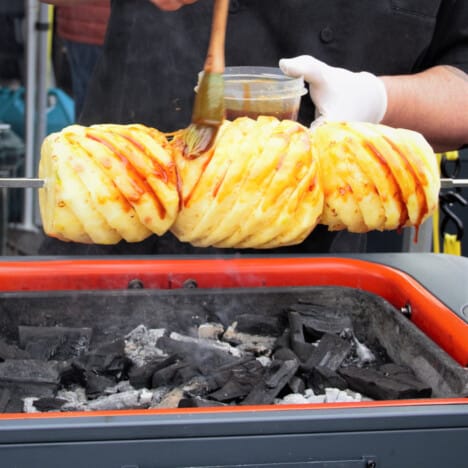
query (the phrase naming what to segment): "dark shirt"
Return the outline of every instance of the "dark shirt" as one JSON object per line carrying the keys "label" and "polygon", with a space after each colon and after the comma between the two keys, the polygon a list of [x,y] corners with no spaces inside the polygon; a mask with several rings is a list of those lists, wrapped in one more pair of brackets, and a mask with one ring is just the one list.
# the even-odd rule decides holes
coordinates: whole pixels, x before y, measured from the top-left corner
{"label": "dark shirt", "polygon": [[[280,58],[306,54],[312,55],[333,66],[339,66],[355,71],[365,70],[377,74],[405,74],[417,72],[438,64],[454,65],[468,72],[468,0],[231,0],[226,41],[226,66],[244,65],[277,66]],[[212,11],[213,0],[202,0],[173,12],[163,12],[146,0],[113,0],[111,17],[103,57],[94,78],[85,108],[80,120],[84,124],[108,122],[120,123],[139,122],[167,131],[185,127],[190,121],[195,86],[198,72],[202,69],[207,49]],[[300,119],[307,126],[313,120],[314,112],[310,99],[306,94],[303,98]]]}
{"label": "dark shirt", "polygon": [[[280,58],[306,54],[312,55],[333,66],[339,66],[355,71],[365,70],[378,74],[405,74],[417,72],[438,64],[449,64],[468,71],[468,0],[231,0],[226,43],[226,65],[277,66]],[[102,59],[96,70],[80,121],[84,125],[109,122],[116,123],[140,122],[167,132],[185,127],[190,121],[197,74],[203,67],[208,43],[213,1],[202,0],[173,12],[162,12],[147,0],[113,0],[110,20]],[[305,242],[299,246],[274,250],[279,253],[363,251],[366,237],[344,232],[329,234],[323,226],[318,226]],[[160,239],[153,236],[146,242],[131,246],[123,244],[110,248],[82,247],[79,253],[212,253],[213,249],[193,249],[178,242],[169,234]],[[315,110],[307,94],[301,102],[300,121],[308,126],[313,119]]]}

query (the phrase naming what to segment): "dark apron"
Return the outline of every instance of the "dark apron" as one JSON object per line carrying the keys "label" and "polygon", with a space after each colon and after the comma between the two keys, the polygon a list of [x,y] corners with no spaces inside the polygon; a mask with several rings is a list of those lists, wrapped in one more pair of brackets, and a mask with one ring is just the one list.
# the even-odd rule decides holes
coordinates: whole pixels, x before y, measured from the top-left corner
{"label": "dark apron", "polygon": [[[332,65],[355,70],[366,70],[379,74],[396,74],[413,72],[423,65],[423,57],[433,34],[438,10],[443,0],[231,0],[226,43],[226,66],[246,65],[277,66],[279,58],[310,54]],[[80,121],[84,125],[109,122],[122,124],[136,122],[155,127],[163,131],[171,131],[187,126],[190,120],[197,75],[203,66],[208,43],[213,1],[200,0],[175,12],[162,12],[147,0],[113,0],[111,16],[102,59],[96,69]],[[322,226],[318,226],[304,243],[298,246],[266,251],[272,253],[356,252],[365,250],[365,236],[346,232],[330,233]],[[137,246],[123,243],[110,248],[82,247],[87,252],[133,253],[141,248],[141,253],[173,254],[182,253],[232,253],[232,250],[196,249],[177,241],[171,234],[158,238],[154,236]],[[307,94],[302,101],[299,121],[308,126],[314,117],[314,108]],[[245,250],[241,253],[256,252]]]}

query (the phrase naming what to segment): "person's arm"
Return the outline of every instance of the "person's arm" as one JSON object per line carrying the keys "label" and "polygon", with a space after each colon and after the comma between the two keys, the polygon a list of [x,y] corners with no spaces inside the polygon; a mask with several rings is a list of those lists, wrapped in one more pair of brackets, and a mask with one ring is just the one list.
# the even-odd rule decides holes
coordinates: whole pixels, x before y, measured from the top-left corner
{"label": "person's arm", "polygon": [[399,76],[387,76],[381,77],[386,87],[388,99],[386,112],[382,120],[383,124],[395,127],[411,128],[423,134],[437,151],[454,150],[468,143],[468,75],[456,68],[448,66],[436,66],[418,74]]}
{"label": "person's arm", "polygon": [[394,127],[405,128],[421,132],[436,151],[455,150],[468,143],[468,76],[460,69],[449,66],[435,66],[417,74],[399,75],[379,77],[367,72],[356,73],[342,68],[332,67],[310,56],[301,56],[294,58],[280,60],[280,66],[286,74],[297,77],[302,75],[309,84],[310,95],[316,107],[318,119],[315,123],[325,120],[362,121],[385,124]]}

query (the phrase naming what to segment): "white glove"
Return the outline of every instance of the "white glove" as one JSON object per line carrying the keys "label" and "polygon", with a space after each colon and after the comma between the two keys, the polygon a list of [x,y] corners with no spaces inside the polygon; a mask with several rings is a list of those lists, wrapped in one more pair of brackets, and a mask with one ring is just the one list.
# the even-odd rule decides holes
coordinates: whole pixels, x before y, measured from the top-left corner
{"label": "white glove", "polygon": [[303,77],[309,84],[310,95],[316,107],[316,116],[317,120],[313,122],[313,126],[324,121],[363,121],[373,123],[379,123],[384,116],[387,108],[387,94],[385,86],[382,80],[369,72],[363,72],[355,73],[345,69],[332,67],[310,56],[304,55],[293,58],[280,60],[279,65],[283,73],[292,77]]}

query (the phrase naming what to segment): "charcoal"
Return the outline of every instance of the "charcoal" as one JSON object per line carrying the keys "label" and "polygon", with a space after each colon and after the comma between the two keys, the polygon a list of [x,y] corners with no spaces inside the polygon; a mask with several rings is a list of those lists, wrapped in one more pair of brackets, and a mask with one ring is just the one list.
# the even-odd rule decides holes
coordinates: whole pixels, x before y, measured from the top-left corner
{"label": "charcoal", "polygon": [[59,336],[47,338],[42,337],[33,339],[24,344],[24,349],[32,358],[45,361],[53,359],[64,342],[63,337]]}
{"label": "charcoal", "polygon": [[298,356],[301,361],[306,361],[309,356],[311,355],[315,348],[315,346],[311,343],[306,341],[306,339],[304,335],[303,320],[302,316],[296,312],[290,311],[288,315],[290,330],[290,344],[293,351]]}
{"label": "charcoal", "polygon": [[20,348],[14,344],[7,344],[4,340],[0,339],[0,362],[9,359],[30,359],[31,355],[26,351]]}
{"label": "charcoal", "polygon": [[228,402],[244,397],[252,390],[253,386],[251,385],[244,385],[237,381],[233,379],[231,379],[224,384],[221,388],[216,391],[209,394],[208,397],[219,402]]}
{"label": "charcoal", "polygon": [[283,347],[276,349],[275,352],[274,351],[272,358],[276,360],[286,361],[287,360],[295,360],[299,362],[299,359],[295,353],[290,348]]}
{"label": "charcoal", "polygon": [[0,388],[3,390],[7,389],[10,393],[10,397],[7,402],[8,393],[2,393],[3,403],[6,407],[5,412],[22,412],[24,408],[22,399],[28,397],[53,397],[59,388],[59,377],[62,364],[54,361],[43,361],[28,359],[30,360],[6,360],[0,364]]}
{"label": "charcoal", "polygon": [[115,380],[108,377],[91,372],[85,372],[86,385],[85,383],[86,392],[86,396],[90,399],[94,399],[98,397],[103,394],[105,389],[114,385],[115,385]]}
{"label": "charcoal", "polygon": [[49,398],[44,397],[34,400],[33,405],[38,411],[42,412],[55,411],[60,410],[63,405],[67,403],[67,400],[55,397]]}
{"label": "charcoal", "polygon": [[291,340],[291,332],[289,328],[285,328],[283,332],[276,340],[273,349],[276,350],[282,348],[290,348]]}
{"label": "charcoal", "polygon": [[157,342],[158,346],[162,349],[169,355],[176,354],[188,362],[192,362],[202,374],[209,375],[215,369],[227,364],[238,362],[238,358],[232,355],[227,351],[218,347],[210,346],[206,343],[213,340],[201,340],[195,339],[192,341],[184,341],[176,340],[172,338],[163,336]]}
{"label": "charcoal", "polygon": [[51,327],[50,327],[20,326],[18,328],[20,346],[24,348],[33,358],[40,359],[44,359],[65,360],[74,358],[79,356],[88,349],[91,338],[92,332],[90,328]]}
{"label": "charcoal", "polygon": [[387,376],[391,376],[397,378],[401,378],[405,380],[409,378],[414,380],[417,379],[413,371],[409,367],[400,365],[393,363],[386,363],[381,365],[379,369],[383,374]]}
{"label": "charcoal", "polygon": [[291,360],[287,361],[272,361],[272,365],[267,370],[263,379],[258,383],[241,403],[243,405],[250,405],[273,404],[275,399],[289,382],[291,378],[296,372],[299,366],[296,360]]}
{"label": "charcoal", "polygon": [[323,393],[326,388],[336,388],[341,390],[345,390],[348,386],[346,380],[342,377],[336,372],[327,367],[321,366],[316,366],[308,375],[307,384],[313,389],[315,393]]}
{"label": "charcoal", "polygon": [[0,386],[0,412],[2,413],[7,412],[7,409],[10,402],[12,398],[12,393],[10,389],[6,388],[1,388]]}
{"label": "charcoal", "polygon": [[327,367],[329,369],[333,371],[337,370],[346,358],[352,349],[352,344],[348,341],[341,339],[338,335],[326,333],[320,340],[317,346],[305,362],[300,367],[305,371],[310,372],[317,366]]}
{"label": "charcoal", "polygon": [[218,401],[230,401],[244,397],[251,392],[255,385],[256,385],[261,381],[264,370],[261,364],[257,360],[252,360],[243,363],[230,369],[229,380],[226,381],[223,386],[216,391],[209,394],[209,397]]}
{"label": "charcoal", "polygon": [[85,376],[85,369],[78,365],[72,362],[63,368],[60,373],[60,383],[63,387],[68,388],[77,385],[81,386],[85,386],[86,381]]}
{"label": "charcoal", "polygon": [[175,372],[174,381],[176,385],[180,385],[184,383],[188,382],[195,377],[199,376],[200,374],[197,369],[190,364],[185,362],[185,365],[181,365]]}
{"label": "charcoal", "polygon": [[280,318],[278,317],[254,314],[239,314],[236,318],[237,323],[236,328],[238,332],[254,335],[258,335],[272,337],[279,337],[283,328]]}
{"label": "charcoal", "polygon": [[305,330],[311,337],[320,338],[324,333],[338,334],[345,329],[352,329],[352,322],[349,314],[340,313],[337,309],[315,304],[308,303],[305,301],[299,301],[298,303],[290,307],[289,310],[298,313],[302,316]]}
{"label": "charcoal", "polygon": [[246,358],[229,363],[217,368],[213,369],[209,374],[205,376],[208,387],[213,390],[222,387],[232,376],[232,369],[246,365],[248,369],[248,363],[254,362],[253,366],[258,370],[262,371],[262,366],[255,358],[251,357],[246,357]]}
{"label": "charcoal", "polygon": [[388,375],[376,369],[355,367],[350,367],[339,369],[339,374],[345,379],[351,389],[361,393],[371,398],[379,400],[387,400],[430,397],[432,392],[430,388],[415,379],[412,383],[403,381],[398,378]]}
{"label": "charcoal", "polygon": [[132,386],[137,389],[145,387],[150,389],[152,385],[152,377],[155,372],[168,366],[175,363],[178,359],[178,355],[173,355],[167,358],[157,358],[146,364],[139,367],[133,366],[128,373],[129,380]]}
{"label": "charcoal", "polygon": [[189,363],[183,361],[179,361],[157,370],[153,373],[149,387],[149,388],[156,389],[162,387],[174,387],[188,384],[193,379],[200,376],[199,372]]}
{"label": "charcoal", "polygon": [[[385,376],[389,376],[404,383],[411,385],[419,386],[419,388],[424,388],[425,384],[418,379],[418,378],[410,368],[406,366],[398,365],[394,363],[387,363],[382,365],[379,369]],[[427,390],[430,391],[430,387],[426,386]]]}
{"label": "charcoal", "polygon": [[257,356],[271,354],[277,339],[271,336],[256,335],[238,331],[236,327],[236,323],[233,325],[228,327],[223,335],[223,341],[236,346],[242,353],[251,353]]}
{"label": "charcoal", "polygon": [[197,408],[212,407],[216,407],[227,406],[227,405],[219,401],[210,400],[197,397],[190,398],[182,398],[179,402],[178,408]]}
{"label": "charcoal", "polygon": [[167,386],[172,385],[176,371],[182,364],[178,362],[169,365],[163,368],[156,370],[153,374],[151,378],[151,388],[157,388],[163,386]]}
{"label": "charcoal", "polygon": [[304,380],[299,377],[295,376],[293,376],[288,382],[288,388],[292,393],[296,393],[303,394],[306,388]]}
{"label": "charcoal", "polygon": [[72,362],[78,368],[95,372],[102,375],[114,376],[120,378],[126,374],[130,368],[132,363],[130,359],[126,357],[124,350],[125,348],[125,344],[124,340],[118,340],[105,344],[95,349],[89,351],[77,359]]}
{"label": "charcoal", "polygon": [[0,363],[0,385],[11,383],[16,384],[32,384],[58,386],[60,379],[60,375],[61,363],[54,361],[46,362],[38,360],[29,359],[27,360],[7,360]]}

